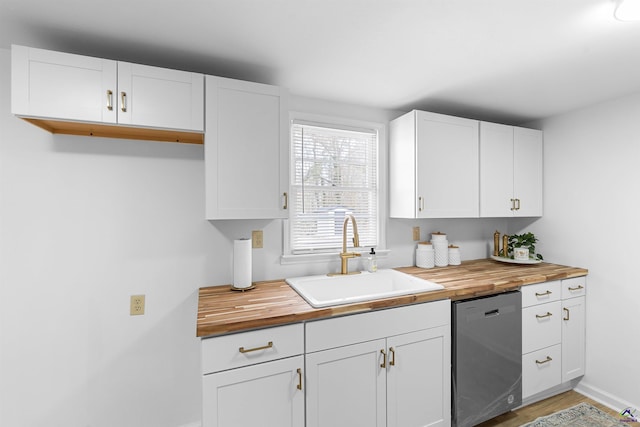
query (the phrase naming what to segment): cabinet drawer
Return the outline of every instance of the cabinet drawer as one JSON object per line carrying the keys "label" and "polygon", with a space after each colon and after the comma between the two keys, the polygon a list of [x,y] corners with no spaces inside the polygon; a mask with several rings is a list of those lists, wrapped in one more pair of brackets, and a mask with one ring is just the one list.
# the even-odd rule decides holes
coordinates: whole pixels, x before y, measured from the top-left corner
{"label": "cabinet drawer", "polygon": [[538,349],[561,343],[561,302],[557,301],[550,303],[537,305],[523,309],[522,314],[522,353],[525,354]]}
{"label": "cabinet drawer", "polygon": [[561,281],[551,281],[537,284],[524,286],[521,288],[522,298],[522,307],[526,307],[538,304],[551,302],[560,300],[562,292],[561,291]]}
{"label": "cabinet drawer", "polygon": [[202,369],[204,374],[245,366],[302,354],[304,350],[303,324],[289,325],[210,338],[202,339]]}
{"label": "cabinet drawer", "polygon": [[581,276],[583,277],[579,277],[562,280],[562,299],[566,299],[575,297],[584,296],[586,293],[586,276]]}
{"label": "cabinet drawer", "polygon": [[561,344],[549,347],[523,355],[522,367],[523,371],[522,378],[522,390],[524,399],[537,393],[551,388],[561,383]]}

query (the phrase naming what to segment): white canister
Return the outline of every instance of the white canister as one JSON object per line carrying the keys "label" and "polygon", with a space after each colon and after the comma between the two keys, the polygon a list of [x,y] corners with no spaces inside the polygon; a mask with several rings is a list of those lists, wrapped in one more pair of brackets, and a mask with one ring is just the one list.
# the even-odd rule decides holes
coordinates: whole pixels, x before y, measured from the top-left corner
{"label": "white canister", "polygon": [[449,261],[449,265],[460,265],[461,263],[461,257],[459,247],[454,245],[449,245],[448,250]]}
{"label": "white canister", "polygon": [[416,252],[416,266],[422,268],[433,268],[435,264],[434,250],[432,244],[428,242],[421,242],[417,245]]}
{"label": "white canister", "polygon": [[435,267],[443,267],[449,265],[448,256],[448,240],[437,240],[432,242],[434,248],[435,262]]}
{"label": "white canister", "polygon": [[519,248],[514,248],[514,259],[517,260],[521,261],[525,261],[529,260],[529,249],[524,247],[517,247]]}

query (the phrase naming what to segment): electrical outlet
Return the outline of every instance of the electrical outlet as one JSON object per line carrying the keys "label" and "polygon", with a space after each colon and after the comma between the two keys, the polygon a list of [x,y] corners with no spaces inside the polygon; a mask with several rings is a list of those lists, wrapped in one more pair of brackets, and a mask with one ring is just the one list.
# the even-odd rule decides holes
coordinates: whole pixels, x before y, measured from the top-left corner
{"label": "electrical outlet", "polygon": [[252,231],[252,248],[263,248],[263,231],[261,230],[256,230]]}
{"label": "electrical outlet", "polygon": [[132,295],[130,299],[130,315],[144,315],[145,309],[145,295]]}
{"label": "electrical outlet", "polygon": [[413,226],[413,241],[419,241],[420,239],[420,228],[419,226],[415,226],[414,228]]}

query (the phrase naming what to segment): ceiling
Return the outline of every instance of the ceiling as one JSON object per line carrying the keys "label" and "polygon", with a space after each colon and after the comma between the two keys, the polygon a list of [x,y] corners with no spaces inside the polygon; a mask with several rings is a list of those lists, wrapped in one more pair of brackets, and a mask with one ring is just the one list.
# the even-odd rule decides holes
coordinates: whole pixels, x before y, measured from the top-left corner
{"label": "ceiling", "polygon": [[640,23],[621,22],[612,18],[616,0],[59,0],[0,0],[0,49],[17,44],[199,72],[284,86],[293,94],[391,110],[409,111],[414,108],[513,124],[521,124],[640,91]]}

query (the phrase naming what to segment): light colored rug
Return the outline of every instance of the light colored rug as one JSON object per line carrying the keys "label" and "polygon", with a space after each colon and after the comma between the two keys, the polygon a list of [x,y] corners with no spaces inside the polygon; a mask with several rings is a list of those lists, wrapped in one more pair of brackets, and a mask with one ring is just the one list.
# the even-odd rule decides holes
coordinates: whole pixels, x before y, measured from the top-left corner
{"label": "light colored rug", "polygon": [[616,418],[587,403],[580,403],[580,404],[562,411],[543,417],[541,417],[529,423],[525,424],[520,427],[552,427],[556,426],[579,427],[612,427],[625,426],[630,427],[638,424],[621,421],[622,417]]}

